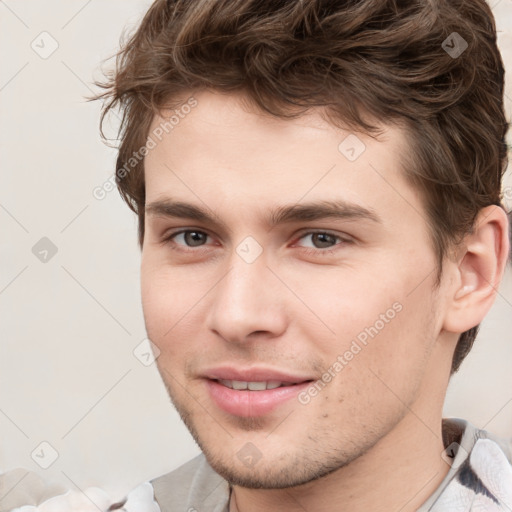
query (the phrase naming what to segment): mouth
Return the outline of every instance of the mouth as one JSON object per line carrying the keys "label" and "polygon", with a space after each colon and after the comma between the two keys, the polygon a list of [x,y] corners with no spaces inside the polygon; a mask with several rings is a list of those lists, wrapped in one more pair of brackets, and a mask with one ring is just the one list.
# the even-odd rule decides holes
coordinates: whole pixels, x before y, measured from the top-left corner
{"label": "mouth", "polygon": [[228,379],[219,379],[205,378],[206,391],[213,404],[226,413],[239,417],[259,417],[267,415],[275,411],[279,412],[287,406],[292,407],[299,404],[297,397],[301,391],[305,391],[307,387],[311,385],[313,379],[296,382],[276,380],[255,381],[257,380],[243,381]]}
{"label": "mouth", "polygon": [[244,367],[232,365],[226,365],[220,367],[212,368],[204,371],[201,375],[202,377],[217,381],[224,385],[233,389],[239,389],[262,390],[263,382],[265,385],[265,389],[272,389],[281,386],[288,386],[305,382],[315,380],[315,376],[309,374],[289,373],[288,371],[269,367]]}
{"label": "mouth", "polygon": [[251,391],[260,391],[271,390],[276,389],[282,387],[295,386],[302,383],[307,382],[312,382],[312,380],[308,380],[301,382],[285,382],[273,380],[265,381],[244,381],[220,379],[211,379],[226,387],[238,391],[248,390]]}

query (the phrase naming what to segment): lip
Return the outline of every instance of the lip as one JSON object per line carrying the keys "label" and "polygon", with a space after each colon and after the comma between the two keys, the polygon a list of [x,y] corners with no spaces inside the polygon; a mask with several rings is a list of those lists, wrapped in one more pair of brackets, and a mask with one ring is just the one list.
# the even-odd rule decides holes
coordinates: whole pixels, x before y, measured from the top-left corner
{"label": "lip", "polygon": [[310,385],[311,381],[303,382],[298,384],[260,391],[242,390],[238,391],[227,387],[212,379],[204,379],[209,394],[214,403],[220,408],[226,412],[235,416],[246,417],[261,416],[270,413],[278,407],[296,396]]}
{"label": "lip", "polygon": [[306,375],[290,374],[285,371],[262,367],[244,368],[238,368],[231,366],[223,366],[214,368],[204,371],[202,376],[207,379],[220,380],[234,380],[247,382],[254,381],[274,381],[287,382],[297,384],[307,381],[316,380],[316,376]]}
{"label": "lip", "polygon": [[[241,417],[253,417],[268,414],[295,397],[310,385],[312,381],[316,380],[315,376],[294,374],[278,369],[260,367],[244,368],[229,366],[207,369],[202,375],[209,395],[213,402],[224,411],[230,414]],[[231,389],[216,381],[220,379],[249,382],[260,381],[279,381],[293,384],[277,388],[258,391]]]}

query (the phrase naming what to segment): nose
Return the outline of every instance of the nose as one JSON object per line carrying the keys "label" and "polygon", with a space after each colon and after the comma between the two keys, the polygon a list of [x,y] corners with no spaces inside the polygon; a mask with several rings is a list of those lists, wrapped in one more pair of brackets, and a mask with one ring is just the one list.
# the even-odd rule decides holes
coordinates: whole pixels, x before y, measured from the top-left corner
{"label": "nose", "polygon": [[287,322],[285,307],[285,288],[267,266],[265,259],[262,254],[255,262],[247,263],[234,252],[230,262],[229,270],[213,289],[210,299],[211,308],[207,317],[207,327],[225,340],[234,343],[242,344],[257,339],[278,337],[286,330]]}

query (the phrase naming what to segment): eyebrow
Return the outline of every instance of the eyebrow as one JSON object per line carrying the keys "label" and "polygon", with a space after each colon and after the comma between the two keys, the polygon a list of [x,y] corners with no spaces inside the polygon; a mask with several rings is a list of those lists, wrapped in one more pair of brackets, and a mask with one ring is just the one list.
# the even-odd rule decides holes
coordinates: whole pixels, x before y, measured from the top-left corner
{"label": "eyebrow", "polygon": [[[347,220],[367,220],[377,223],[383,223],[375,211],[354,203],[339,199],[332,201],[327,200],[316,202],[279,206],[272,210],[266,219],[266,224],[272,228],[281,224],[304,221],[313,221],[331,218]],[[145,207],[145,211],[148,216],[160,216],[172,218],[184,218],[206,223],[216,224],[229,231],[226,226],[210,209],[184,202],[167,199],[153,201]]]}
{"label": "eyebrow", "polygon": [[[377,223],[383,222],[373,209],[369,209],[357,204],[338,199],[334,201],[325,201],[279,206],[270,212],[266,220],[267,225],[273,228],[280,224],[328,219],[358,220],[357,219],[367,220]],[[229,232],[227,226],[209,208],[205,208],[181,201],[177,201],[170,199],[161,199],[150,203],[145,207],[145,211],[148,216],[190,219],[205,223],[217,224]]]}

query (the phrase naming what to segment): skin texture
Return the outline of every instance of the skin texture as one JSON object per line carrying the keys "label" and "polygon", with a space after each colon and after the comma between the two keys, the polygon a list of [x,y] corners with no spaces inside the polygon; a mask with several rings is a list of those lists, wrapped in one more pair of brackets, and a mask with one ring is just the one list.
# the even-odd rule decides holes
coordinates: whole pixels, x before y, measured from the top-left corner
{"label": "skin texture", "polygon": [[[441,482],[450,467],[442,460],[441,414],[454,349],[459,333],[478,323],[491,306],[507,253],[506,217],[498,207],[490,207],[481,228],[446,263],[439,288],[435,286],[436,260],[420,195],[404,178],[400,158],[407,150],[406,138],[398,127],[386,126],[379,140],[357,133],[367,149],[354,161],[349,161],[337,147],[351,132],[331,126],[316,109],[295,120],[277,119],[249,107],[241,95],[203,91],[193,94],[199,104],[159,141],[145,158],[146,205],[166,198],[186,202],[206,209],[216,216],[217,223],[147,214],[141,268],[142,302],[148,336],[161,352],[156,362],[170,398],[213,468],[234,485],[231,511],[312,510],[352,510],[416,510]],[[317,379],[343,355],[361,332],[375,324],[394,305],[400,309],[306,405],[293,398],[264,416],[239,417],[222,411],[211,399],[202,376],[206,369],[226,364],[238,367],[262,366]],[[340,199],[372,211],[380,221],[358,218],[290,222],[271,227],[265,219],[278,206]],[[250,264],[237,254],[237,246],[250,235],[264,251]],[[249,444],[259,460],[249,467],[236,455]],[[205,233],[197,238],[178,235],[165,242],[165,238],[184,229]],[[336,237],[317,238],[310,231],[328,232]],[[164,113],[153,121],[153,129],[166,118]]]}

